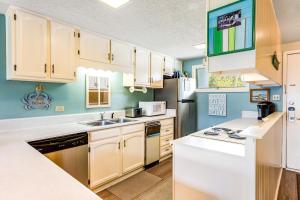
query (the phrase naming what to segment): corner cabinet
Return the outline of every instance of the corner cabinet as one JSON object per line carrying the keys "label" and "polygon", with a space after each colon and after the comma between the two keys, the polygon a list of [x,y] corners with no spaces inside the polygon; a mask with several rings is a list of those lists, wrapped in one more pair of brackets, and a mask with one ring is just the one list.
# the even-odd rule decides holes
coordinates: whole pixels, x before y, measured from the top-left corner
{"label": "corner cabinet", "polygon": [[21,11],[22,10],[9,9],[6,19],[7,40],[7,79],[10,80],[35,81],[48,82],[71,82],[75,77],[75,29],[54,22],[50,24],[50,21],[44,17]]}

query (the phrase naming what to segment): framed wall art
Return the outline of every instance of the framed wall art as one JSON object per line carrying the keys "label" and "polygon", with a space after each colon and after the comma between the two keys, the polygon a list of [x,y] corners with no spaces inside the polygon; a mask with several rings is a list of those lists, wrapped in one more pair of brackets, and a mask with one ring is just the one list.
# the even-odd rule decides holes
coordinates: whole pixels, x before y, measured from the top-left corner
{"label": "framed wall art", "polygon": [[264,88],[262,89],[250,89],[250,102],[253,103],[257,103],[263,101],[270,101],[270,89],[268,88]]}
{"label": "framed wall art", "polygon": [[241,0],[234,3],[212,10],[208,12],[207,37],[208,44],[207,53],[209,57],[232,53],[235,53],[243,51],[251,50],[255,48],[255,5],[254,0]]}

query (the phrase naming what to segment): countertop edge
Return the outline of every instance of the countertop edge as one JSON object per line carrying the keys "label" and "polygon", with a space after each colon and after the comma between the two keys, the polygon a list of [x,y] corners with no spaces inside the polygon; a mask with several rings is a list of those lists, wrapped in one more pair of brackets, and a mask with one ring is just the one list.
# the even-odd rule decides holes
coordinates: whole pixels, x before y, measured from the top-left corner
{"label": "countertop edge", "polygon": [[259,139],[263,139],[264,137],[268,132],[285,114],[285,112],[276,112],[263,119],[263,121],[262,126],[251,126],[246,129],[239,134],[241,135],[250,138]]}

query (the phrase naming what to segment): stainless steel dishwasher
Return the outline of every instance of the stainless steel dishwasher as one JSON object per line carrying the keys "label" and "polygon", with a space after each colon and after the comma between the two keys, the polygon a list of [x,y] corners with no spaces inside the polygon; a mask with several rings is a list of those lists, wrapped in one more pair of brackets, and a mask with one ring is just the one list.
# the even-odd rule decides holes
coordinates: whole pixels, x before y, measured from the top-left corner
{"label": "stainless steel dishwasher", "polygon": [[34,141],[28,142],[29,144],[47,157],[56,164],[67,172],[72,176],[83,184],[88,186],[88,135],[85,131],[85,133],[81,133],[63,136],[45,139]]}
{"label": "stainless steel dishwasher", "polygon": [[145,150],[145,168],[148,168],[153,166],[156,164],[158,164],[160,157],[160,131],[161,125],[159,121],[154,121],[146,123],[145,133],[146,131]]}

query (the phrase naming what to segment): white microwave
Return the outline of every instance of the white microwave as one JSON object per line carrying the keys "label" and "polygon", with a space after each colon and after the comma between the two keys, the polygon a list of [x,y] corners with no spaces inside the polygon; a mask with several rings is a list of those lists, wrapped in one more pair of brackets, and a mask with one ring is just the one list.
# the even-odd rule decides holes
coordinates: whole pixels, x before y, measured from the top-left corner
{"label": "white microwave", "polygon": [[142,108],[142,112],[144,116],[151,116],[162,115],[166,114],[166,102],[164,101],[154,101],[152,102],[139,102],[139,108]]}

